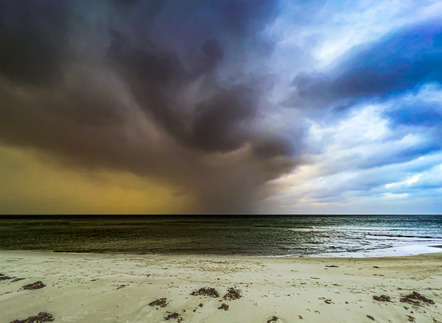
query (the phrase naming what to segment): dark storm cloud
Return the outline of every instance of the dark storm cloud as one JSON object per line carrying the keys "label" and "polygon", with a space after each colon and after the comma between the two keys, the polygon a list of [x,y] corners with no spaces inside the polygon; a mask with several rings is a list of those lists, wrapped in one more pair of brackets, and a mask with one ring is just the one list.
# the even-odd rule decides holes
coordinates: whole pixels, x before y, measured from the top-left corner
{"label": "dark storm cloud", "polygon": [[364,44],[353,50],[345,57],[329,73],[307,74],[301,74],[294,79],[293,84],[296,88],[293,100],[294,104],[312,106],[333,106],[337,108],[345,108],[364,100],[377,98],[384,99],[408,91],[414,90],[427,83],[442,83],[442,24],[438,22],[432,22],[424,25],[413,26],[405,28],[371,44]]}
{"label": "dark storm cloud", "polygon": [[[163,5],[148,33],[149,41],[147,46],[144,41],[132,40],[116,30],[111,31],[112,39],[108,53],[108,57],[130,86],[143,109],[165,128],[168,133],[183,143],[208,152],[217,151],[225,152],[239,148],[245,143],[253,139],[247,132],[247,123],[255,114],[259,98],[259,84],[253,83],[241,77],[235,78],[231,84],[217,80],[216,73],[230,67],[221,65],[226,51],[236,60],[237,51],[245,50],[241,46],[253,44],[257,48],[264,45],[264,40],[256,40],[256,33],[265,26],[267,19],[271,18],[276,6],[266,1],[236,1],[206,2],[192,1],[188,3],[170,1]],[[172,101],[191,84],[202,78],[207,85],[199,91],[202,97],[209,97],[193,104],[179,103]],[[161,30],[161,37],[154,31]],[[136,35],[141,31],[135,29]]]}
{"label": "dark storm cloud", "polygon": [[180,106],[172,100],[192,82],[197,78],[207,74],[222,56],[222,52],[217,42],[212,40],[206,41],[202,44],[201,50],[203,54],[195,72],[186,71],[176,56],[153,49],[149,52],[143,50],[127,47],[126,42],[118,32],[112,32],[113,38],[108,54],[129,85],[145,112],[154,117],[157,122],[161,124],[168,133],[184,143],[198,149],[209,151],[230,151],[240,147],[248,140],[247,136],[239,127],[241,122],[245,122],[252,118],[257,106],[256,94],[252,88],[243,84],[229,88],[223,88],[221,84],[214,83],[210,90],[215,93],[209,98],[197,103],[187,115],[189,125],[184,122],[186,117],[184,106]]}
{"label": "dark storm cloud", "polygon": [[0,76],[0,139],[3,143],[42,149],[77,167],[108,168],[129,171],[142,176],[152,176],[185,189],[200,198],[201,210],[212,212],[225,211],[249,212],[254,191],[264,183],[293,167],[293,151],[287,141],[277,134],[268,134],[251,126],[264,102],[263,75],[252,75],[243,68],[245,62],[253,67],[254,61],[271,48],[271,42],[260,33],[278,10],[276,1],[229,1],[83,1],[68,2],[54,1],[0,1],[0,22],[1,57]]}
{"label": "dark storm cloud", "polygon": [[39,84],[54,80],[58,75],[62,58],[65,54],[67,40],[66,33],[68,14],[61,1],[33,1],[19,0],[17,1],[0,1],[0,73],[5,77],[13,81]]}
{"label": "dark storm cloud", "polygon": [[253,116],[256,105],[255,99],[253,91],[246,87],[236,87],[236,88],[225,90],[205,102],[201,102],[196,108],[194,114],[195,115],[192,127],[192,144],[197,147],[209,151],[228,151],[236,149],[242,146],[248,140],[247,136],[240,126],[240,122],[246,122]]}

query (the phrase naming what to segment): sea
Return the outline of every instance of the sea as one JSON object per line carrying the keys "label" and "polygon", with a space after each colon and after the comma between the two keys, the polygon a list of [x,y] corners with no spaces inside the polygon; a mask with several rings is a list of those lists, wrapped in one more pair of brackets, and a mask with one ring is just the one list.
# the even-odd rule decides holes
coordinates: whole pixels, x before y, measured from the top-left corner
{"label": "sea", "polygon": [[268,257],[306,256],[325,257],[335,256],[364,257],[407,255],[434,252],[442,252],[442,215],[342,215],[324,216],[298,215],[202,216],[166,216],[100,215],[80,216],[0,216],[0,250],[47,250],[57,252],[96,253],[219,255],[263,256]]}

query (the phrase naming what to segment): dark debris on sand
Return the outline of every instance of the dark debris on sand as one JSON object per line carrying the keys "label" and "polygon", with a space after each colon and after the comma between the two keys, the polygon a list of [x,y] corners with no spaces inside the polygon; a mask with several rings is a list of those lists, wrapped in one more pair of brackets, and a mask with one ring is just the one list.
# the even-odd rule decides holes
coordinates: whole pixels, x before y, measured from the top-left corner
{"label": "dark debris on sand", "polygon": [[434,301],[423,296],[419,293],[415,291],[414,291],[408,295],[405,296],[400,299],[401,302],[405,302],[414,305],[419,305],[421,304],[420,300],[421,301],[431,304],[434,304]]}
{"label": "dark debris on sand", "polygon": [[24,278],[15,278],[11,281],[14,282],[20,281],[26,279]]}
{"label": "dark debris on sand", "polygon": [[278,321],[278,317],[276,316],[274,316],[268,320],[267,319],[267,323],[277,322]]}
{"label": "dark debris on sand", "polygon": [[375,296],[374,294],[373,298],[374,300],[386,302],[392,302],[390,296],[385,295]]}
{"label": "dark debris on sand", "polygon": [[175,312],[174,313],[166,312],[169,313],[164,319],[167,320],[176,319],[179,323],[183,321],[183,319],[181,315]]}
{"label": "dark debris on sand", "polygon": [[189,295],[196,296],[207,296],[216,298],[219,297],[219,293],[213,288],[209,288],[211,287],[207,288],[200,288],[199,290],[195,291],[194,291]]}
{"label": "dark debris on sand", "polygon": [[168,303],[167,302],[167,298],[159,298],[161,299],[156,299],[156,300],[148,304],[151,306],[155,306],[166,307]]}
{"label": "dark debris on sand", "polygon": [[26,319],[22,320],[15,320],[10,323],[38,323],[45,322],[54,321],[54,318],[52,314],[45,312],[41,312],[36,316],[31,316]]}
{"label": "dark debris on sand", "polygon": [[15,282],[26,279],[24,278],[20,278],[12,277],[5,275],[1,273],[0,274],[0,281],[7,280],[11,280],[11,282]]}
{"label": "dark debris on sand", "polygon": [[370,315],[366,315],[366,317],[373,321],[375,321],[374,317]]}
{"label": "dark debris on sand", "polygon": [[8,280],[13,278],[8,276],[7,276],[1,273],[0,274],[0,281],[4,280]]}
{"label": "dark debris on sand", "polygon": [[233,288],[229,288],[228,291],[223,297],[226,300],[236,300],[240,298],[241,298],[241,296],[240,291]]}
{"label": "dark debris on sand", "polygon": [[46,285],[41,282],[42,281],[38,281],[31,284],[25,285],[24,284],[23,289],[33,290],[42,288],[46,286]]}
{"label": "dark debris on sand", "polygon": [[219,308],[218,306],[218,309],[222,309],[226,311],[229,310],[229,305],[224,303],[223,302]]}

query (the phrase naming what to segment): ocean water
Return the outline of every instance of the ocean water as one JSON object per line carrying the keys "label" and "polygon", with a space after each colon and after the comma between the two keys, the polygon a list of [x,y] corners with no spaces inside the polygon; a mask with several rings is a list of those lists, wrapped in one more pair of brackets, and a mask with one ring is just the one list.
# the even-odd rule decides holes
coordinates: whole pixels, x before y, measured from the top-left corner
{"label": "ocean water", "polygon": [[442,215],[349,216],[193,216],[103,216],[0,216],[0,249],[17,250],[49,250],[63,252],[132,253],[139,254],[159,253],[164,254],[187,254],[273,256],[307,255],[332,256],[373,256],[403,254],[411,254],[434,251],[442,251]]}

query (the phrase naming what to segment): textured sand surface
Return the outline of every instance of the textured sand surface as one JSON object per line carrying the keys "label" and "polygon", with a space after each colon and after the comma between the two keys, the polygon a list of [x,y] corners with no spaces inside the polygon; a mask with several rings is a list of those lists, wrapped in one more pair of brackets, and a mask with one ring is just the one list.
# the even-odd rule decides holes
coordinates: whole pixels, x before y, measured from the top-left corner
{"label": "textured sand surface", "polygon": [[[76,254],[24,251],[0,251],[0,273],[12,278],[0,280],[0,322],[10,322],[16,319],[24,319],[44,311],[51,313],[57,322],[164,322],[168,312],[180,314],[184,322],[266,322],[274,316],[278,317],[277,322],[375,322],[442,322],[442,253],[404,257],[374,258],[316,258],[302,257],[278,258],[204,256]],[[411,305],[400,301],[400,297],[416,290],[436,304]],[[190,296],[191,292],[203,287],[214,287],[221,297]],[[221,298],[230,287],[240,290],[242,297],[237,300],[225,300]],[[47,286],[34,290],[23,290],[22,286],[41,280]],[[167,307],[149,306],[148,304],[158,298],[167,298]],[[389,295],[392,302],[375,301],[372,296]],[[229,310],[218,309],[222,303],[229,305]],[[178,322],[173,318],[167,322]]]}

